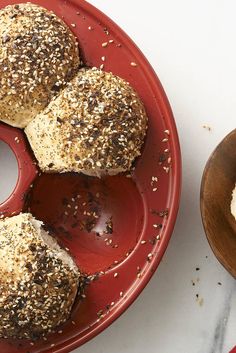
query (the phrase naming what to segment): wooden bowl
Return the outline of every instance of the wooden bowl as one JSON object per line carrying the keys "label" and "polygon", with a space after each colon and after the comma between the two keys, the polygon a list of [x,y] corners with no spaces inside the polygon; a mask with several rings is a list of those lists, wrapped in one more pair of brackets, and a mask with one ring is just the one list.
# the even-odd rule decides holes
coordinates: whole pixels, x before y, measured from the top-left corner
{"label": "wooden bowl", "polygon": [[230,211],[230,207],[232,196],[232,191],[235,185],[236,179],[236,129],[227,135],[217,147],[207,162],[202,178],[200,199],[201,205],[201,210],[203,225],[210,245],[217,258],[230,274],[236,278],[236,222]]}

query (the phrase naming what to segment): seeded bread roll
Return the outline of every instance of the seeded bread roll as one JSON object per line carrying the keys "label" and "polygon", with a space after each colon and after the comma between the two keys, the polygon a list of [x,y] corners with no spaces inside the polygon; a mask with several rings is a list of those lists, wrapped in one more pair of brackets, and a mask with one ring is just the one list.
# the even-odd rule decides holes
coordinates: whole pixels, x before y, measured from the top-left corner
{"label": "seeded bread roll", "polygon": [[49,333],[60,324],[65,322],[68,318],[77,293],[78,287],[82,286],[81,275],[76,265],[68,253],[59,247],[57,243],[42,227],[42,223],[33,218],[32,214],[20,214],[20,215],[5,219],[0,221],[0,332],[0,337],[9,338],[34,338]]}
{"label": "seeded bread roll", "polygon": [[81,69],[77,75],[68,85],[59,96],[54,99],[44,111],[38,115],[25,129],[26,134],[41,168],[45,172],[80,172],[93,176],[112,175],[130,170],[133,161],[140,153],[146,132],[147,122],[147,116],[143,105],[136,92],[122,79],[109,73],[94,68],[92,69]]}
{"label": "seeded bread roll", "polygon": [[70,77],[79,64],[79,59],[78,46],[75,38],[65,23],[54,14],[43,8],[27,2],[26,4],[10,5],[4,8],[0,12],[0,120],[15,127],[24,128],[41,110],[45,108],[51,99],[65,83]]}
{"label": "seeded bread roll", "polygon": [[231,212],[235,219],[236,221],[236,184],[235,187],[232,193],[231,209]]}

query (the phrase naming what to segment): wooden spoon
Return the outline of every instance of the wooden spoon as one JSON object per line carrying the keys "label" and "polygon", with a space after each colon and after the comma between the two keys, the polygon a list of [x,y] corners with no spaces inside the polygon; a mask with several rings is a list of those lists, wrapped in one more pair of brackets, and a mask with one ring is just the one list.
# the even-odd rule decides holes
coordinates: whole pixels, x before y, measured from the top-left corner
{"label": "wooden spoon", "polygon": [[230,210],[230,206],[232,197],[232,191],[236,182],[236,129],[227,135],[217,147],[207,162],[202,178],[200,198],[201,210],[203,225],[210,245],[215,255],[221,263],[232,276],[236,278],[236,221],[232,215]]}

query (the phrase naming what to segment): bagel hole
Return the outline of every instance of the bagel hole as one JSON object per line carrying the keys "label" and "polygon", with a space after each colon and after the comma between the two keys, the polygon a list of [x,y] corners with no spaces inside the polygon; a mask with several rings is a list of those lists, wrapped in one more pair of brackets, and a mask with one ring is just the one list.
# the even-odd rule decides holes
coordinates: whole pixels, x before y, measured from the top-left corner
{"label": "bagel hole", "polygon": [[18,179],[18,164],[15,155],[10,147],[5,142],[1,141],[0,142],[0,204],[1,204],[8,199],[14,190]]}

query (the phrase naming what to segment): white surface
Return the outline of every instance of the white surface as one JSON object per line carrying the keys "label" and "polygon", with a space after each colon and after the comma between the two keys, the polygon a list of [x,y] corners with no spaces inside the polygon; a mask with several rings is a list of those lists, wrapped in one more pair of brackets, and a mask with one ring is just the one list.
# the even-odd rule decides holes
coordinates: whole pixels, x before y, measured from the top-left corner
{"label": "white surface", "polygon": [[17,162],[14,154],[10,148],[7,144],[1,141],[0,142],[0,203],[4,201],[10,196],[16,185],[17,179],[18,179],[18,175]]}
{"label": "white surface", "polygon": [[[74,352],[83,353],[226,353],[236,344],[236,282],[230,277],[213,256],[205,237],[201,223],[199,207],[199,191],[201,176],[206,160],[214,148],[227,133],[236,127],[236,52],[235,45],[236,23],[235,19],[236,5],[235,0],[148,0],[144,1],[126,0],[89,0],[96,6],[107,14],[124,29],[143,51],[155,69],[168,95],[176,120],[182,148],[183,164],[183,191],[179,216],[172,239],[160,267],[142,294],[126,313],[104,332]],[[7,163],[0,160],[1,166],[0,181],[0,199],[8,194],[6,188],[14,185],[14,177],[10,168],[13,159],[8,159]],[[9,170],[8,183],[4,185],[1,173],[5,168]],[[202,307],[196,300],[196,294],[204,299]],[[202,127],[205,123],[213,128],[210,132]],[[5,151],[0,143],[0,158]],[[195,280],[196,286],[192,285],[191,280]],[[195,267],[200,267],[200,271],[196,271]],[[216,284],[222,281],[222,286]]]}
{"label": "white surface", "polygon": [[[209,155],[221,139],[230,131],[236,127],[236,54],[235,45],[236,23],[235,19],[236,5],[235,0],[148,0],[144,1],[126,0],[89,0],[96,6],[103,11],[122,27],[143,51],[155,69],[168,95],[176,120],[182,148],[183,164],[183,189],[181,207],[175,230],[169,247],[161,265],[151,281],[137,301],[130,307],[128,311],[103,333],[76,351],[82,353],[226,353],[236,344],[236,282],[230,277],[213,256],[205,237],[201,223],[199,207],[199,189],[202,172]],[[202,307],[195,301],[197,292],[204,301]],[[212,127],[211,133],[203,128],[204,123]],[[201,280],[193,287],[191,281],[198,278]],[[195,271],[196,266],[200,266],[200,271]],[[217,285],[220,280],[222,286]]]}

